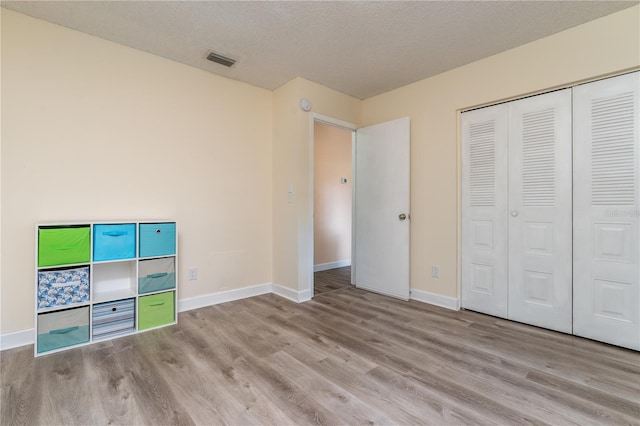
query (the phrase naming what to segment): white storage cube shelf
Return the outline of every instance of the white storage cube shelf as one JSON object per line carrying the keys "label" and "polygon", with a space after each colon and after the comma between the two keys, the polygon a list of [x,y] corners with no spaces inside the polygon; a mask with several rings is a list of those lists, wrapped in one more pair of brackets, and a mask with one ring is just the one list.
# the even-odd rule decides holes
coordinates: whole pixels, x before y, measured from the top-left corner
{"label": "white storage cube shelf", "polygon": [[97,263],[93,265],[93,302],[98,303],[134,297],[136,296],[136,261],[127,261],[117,262]]}
{"label": "white storage cube shelf", "polygon": [[[136,221],[49,223],[36,225],[36,283],[34,356],[40,356],[90,344],[96,342],[155,329],[177,323],[177,303],[178,297],[177,272],[177,227],[175,221],[167,220],[152,221]],[[170,292],[164,296],[172,299],[174,316],[171,322],[163,320],[156,324],[150,314],[139,310],[139,297]],[[133,327],[123,327],[123,332],[103,334],[106,326],[92,323],[96,317],[109,322],[109,316],[104,314],[105,306],[114,306],[114,321],[118,321],[115,310],[124,305],[130,310],[131,303],[134,307]],[[171,265],[169,272],[174,285],[165,276],[159,290],[155,291],[138,287],[156,275],[149,273],[149,265]],[[80,317],[80,310],[84,310],[81,318],[87,317],[89,339],[81,338],[87,327],[87,323],[68,324],[61,319]],[[148,315],[144,320],[153,323],[152,327],[138,330],[140,315]],[[53,228],[62,236],[59,243],[48,235]],[[86,241],[87,236],[77,229],[90,228],[90,241]],[[152,255],[141,256],[141,245],[143,254],[149,253],[148,246],[153,248]],[[47,240],[40,241],[41,235],[46,235]],[[47,251],[53,251],[52,255],[47,258]],[[65,259],[65,253],[71,254]]]}

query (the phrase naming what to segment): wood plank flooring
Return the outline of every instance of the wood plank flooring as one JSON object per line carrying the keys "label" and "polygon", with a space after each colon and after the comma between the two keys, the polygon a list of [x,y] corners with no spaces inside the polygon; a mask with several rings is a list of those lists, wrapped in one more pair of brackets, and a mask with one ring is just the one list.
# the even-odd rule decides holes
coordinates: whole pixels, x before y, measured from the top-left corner
{"label": "wood plank flooring", "polygon": [[351,267],[347,266],[318,272],[314,272],[314,295],[317,295],[341,289],[345,289],[350,287],[351,271]]}
{"label": "wood plank flooring", "polygon": [[100,424],[301,425],[417,424],[422,425],[499,424],[601,425],[640,424],[640,357],[639,353],[467,311],[455,312],[413,301],[404,302],[349,287],[316,296],[311,302],[297,304],[271,294],[181,313],[175,326],[34,359],[31,346],[1,352],[1,424],[96,425]]}

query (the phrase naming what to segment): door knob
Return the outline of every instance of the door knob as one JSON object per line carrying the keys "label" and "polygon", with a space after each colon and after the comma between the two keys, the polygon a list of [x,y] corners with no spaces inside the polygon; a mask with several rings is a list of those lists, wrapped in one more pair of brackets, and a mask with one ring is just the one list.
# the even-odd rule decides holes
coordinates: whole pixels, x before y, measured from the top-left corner
{"label": "door knob", "polygon": [[402,221],[403,221],[407,218],[406,214],[403,213],[399,215],[399,220]]}
{"label": "door knob", "polygon": [[517,217],[519,213],[517,212],[519,211],[511,211],[511,216],[513,217]]}

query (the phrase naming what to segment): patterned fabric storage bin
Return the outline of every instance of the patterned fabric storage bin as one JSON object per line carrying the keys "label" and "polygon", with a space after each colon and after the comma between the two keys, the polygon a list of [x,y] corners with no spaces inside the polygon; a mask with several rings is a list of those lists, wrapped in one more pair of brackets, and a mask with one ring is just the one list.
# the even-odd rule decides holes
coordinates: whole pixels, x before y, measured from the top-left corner
{"label": "patterned fabric storage bin", "polygon": [[93,230],[93,261],[99,261],[125,259],[136,258],[136,224],[95,224]]}
{"label": "patterned fabric storage bin", "polygon": [[93,306],[93,313],[92,334],[94,340],[109,338],[124,334],[135,332],[135,298],[117,301],[98,304]]}
{"label": "patterned fabric storage bin", "polygon": [[175,316],[175,308],[174,303],[175,297],[173,291],[146,296],[139,297],[139,318],[138,329],[142,330],[160,326],[174,322]]}
{"label": "patterned fabric storage bin", "polygon": [[140,260],[138,268],[138,293],[148,293],[168,289],[175,288],[176,283],[175,268],[175,257],[169,257],[163,258],[147,260]]}
{"label": "patterned fabric storage bin", "polygon": [[69,305],[79,303],[88,302],[90,293],[89,266],[76,268],[66,269],[44,270],[38,271],[38,309],[44,309]]}
{"label": "patterned fabric storage bin", "polygon": [[37,352],[40,353],[88,342],[89,340],[89,306],[48,313],[39,314],[37,324]]}
{"label": "patterned fabric storage bin", "polygon": [[38,228],[38,266],[40,267],[82,263],[88,263],[91,257],[90,226],[42,226]]}
{"label": "patterned fabric storage bin", "polygon": [[139,257],[149,257],[173,255],[176,251],[176,228],[175,223],[148,223],[146,224],[140,224],[139,235],[140,240]]}

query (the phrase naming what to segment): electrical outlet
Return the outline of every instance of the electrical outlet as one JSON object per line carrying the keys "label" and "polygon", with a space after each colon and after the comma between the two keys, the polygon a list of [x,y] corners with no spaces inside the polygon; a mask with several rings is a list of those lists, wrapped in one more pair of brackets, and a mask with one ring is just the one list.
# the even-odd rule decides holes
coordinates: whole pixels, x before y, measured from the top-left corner
{"label": "electrical outlet", "polygon": [[432,277],[436,278],[440,278],[440,267],[437,265],[432,265]]}
{"label": "electrical outlet", "polygon": [[197,268],[189,268],[188,273],[188,280],[192,281],[193,280],[197,280]]}

